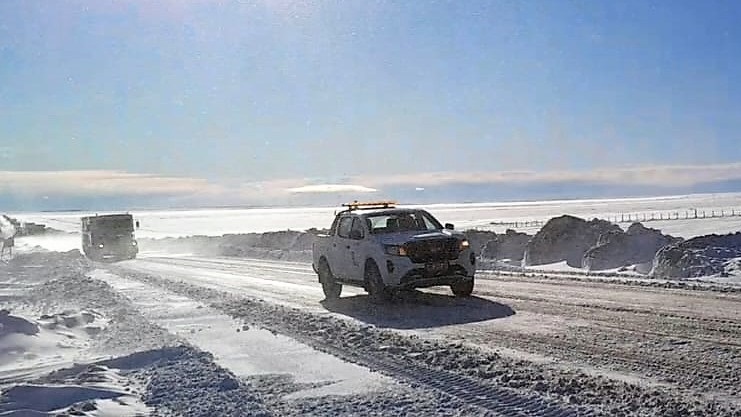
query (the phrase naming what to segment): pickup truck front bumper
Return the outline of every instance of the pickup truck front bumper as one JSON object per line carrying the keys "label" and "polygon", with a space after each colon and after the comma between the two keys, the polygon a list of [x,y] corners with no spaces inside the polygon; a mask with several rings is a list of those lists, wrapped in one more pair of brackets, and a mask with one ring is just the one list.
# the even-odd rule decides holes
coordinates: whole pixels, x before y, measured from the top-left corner
{"label": "pickup truck front bumper", "polygon": [[399,286],[391,287],[398,289],[403,289],[424,288],[436,286],[447,286],[466,281],[470,281],[475,278],[471,276],[466,276],[455,275],[451,276],[445,276],[413,278],[402,282]]}
{"label": "pickup truck front bumper", "polygon": [[410,270],[401,277],[398,285],[393,285],[392,287],[400,289],[425,288],[435,286],[447,286],[465,281],[469,281],[474,279],[473,275],[468,275],[468,271],[460,265],[452,265],[445,271],[435,274],[430,273],[426,268],[417,268]]}
{"label": "pickup truck front bumper", "polygon": [[476,259],[474,254],[470,250],[463,252],[456,260],[447,260],[443,259],[424,263],[416,263],[407,257],[395,257],[387,258],[381,272],[383,276],[385,285],[390,288],[407,289],[437,286],[445,286],[472,280],[474,276]]}

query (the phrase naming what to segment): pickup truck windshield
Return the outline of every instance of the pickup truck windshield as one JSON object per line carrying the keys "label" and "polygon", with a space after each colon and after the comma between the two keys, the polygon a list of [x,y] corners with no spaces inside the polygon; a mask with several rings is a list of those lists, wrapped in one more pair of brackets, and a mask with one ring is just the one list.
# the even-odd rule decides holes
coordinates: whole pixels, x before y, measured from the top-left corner
{"label": "pickup truck windshield", "polygon": [[369,224],[369,229],[372,234],[378,234],[411,231],[440,230],[442,226],[437,220],[428,213],[424,211],[404,211],[402,212],[387,212],[375,214],[370,214],[365,216]]}

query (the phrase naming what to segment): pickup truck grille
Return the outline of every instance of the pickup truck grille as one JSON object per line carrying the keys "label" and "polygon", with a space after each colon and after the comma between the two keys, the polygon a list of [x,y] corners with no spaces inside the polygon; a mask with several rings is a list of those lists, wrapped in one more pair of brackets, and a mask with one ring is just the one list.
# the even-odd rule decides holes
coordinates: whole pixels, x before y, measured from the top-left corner
{"label": "pickup truck grille", "polygon": [[459,247],[458,240],[454,238],[449,238],[445,239],[433,239],[410,242],[405,245],[408,255],[413,263],[422,263],[447,260],[454,260],[458,258],[459,252]]}

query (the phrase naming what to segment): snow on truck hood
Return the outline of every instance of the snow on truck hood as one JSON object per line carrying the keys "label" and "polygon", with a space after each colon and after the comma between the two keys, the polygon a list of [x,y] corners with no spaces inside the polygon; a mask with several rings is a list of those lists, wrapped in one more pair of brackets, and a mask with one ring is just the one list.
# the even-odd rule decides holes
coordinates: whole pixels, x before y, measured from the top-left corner
{"label": "snow on truck hood", "polygon": [[386,245],[400,245],[411,241],[422,240],[447,238],[454,237],[463,240],[465,236],[460,232],[445,230],[436,230],[434,231],[411,231],[391,233],[378,235],[380,242]]}

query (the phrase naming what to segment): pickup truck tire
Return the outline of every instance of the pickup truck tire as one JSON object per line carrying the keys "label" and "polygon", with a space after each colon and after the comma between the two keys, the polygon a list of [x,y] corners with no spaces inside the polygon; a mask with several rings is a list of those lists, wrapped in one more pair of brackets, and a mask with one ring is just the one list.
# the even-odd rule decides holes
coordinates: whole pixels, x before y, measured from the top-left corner
{"label": "pickup truck tire", "polygon": [[472,279],[469,281],[462,281],[451,285],[451,289],[453,293],[456,297],[467,297],[471,295],[473,290],[474,284],[474,280]]}
{"label": "pickup truck tire", "polygon": [[367,263],[365,271],[366,288],[370,298],[371,302],[377,303],[381,303],[389,301],[392,295],[391,291],[385,287],[379,270],[375,262],[371,261]]}
{"label": "pickup truck tire", "polygon": [[320,283],[321,283],[323,292],[327,300],[334,300],[339,298],[342,290],[342,284],[337,283],[331,271],[329,266],[324,259],[319,265],[318,272]]}

